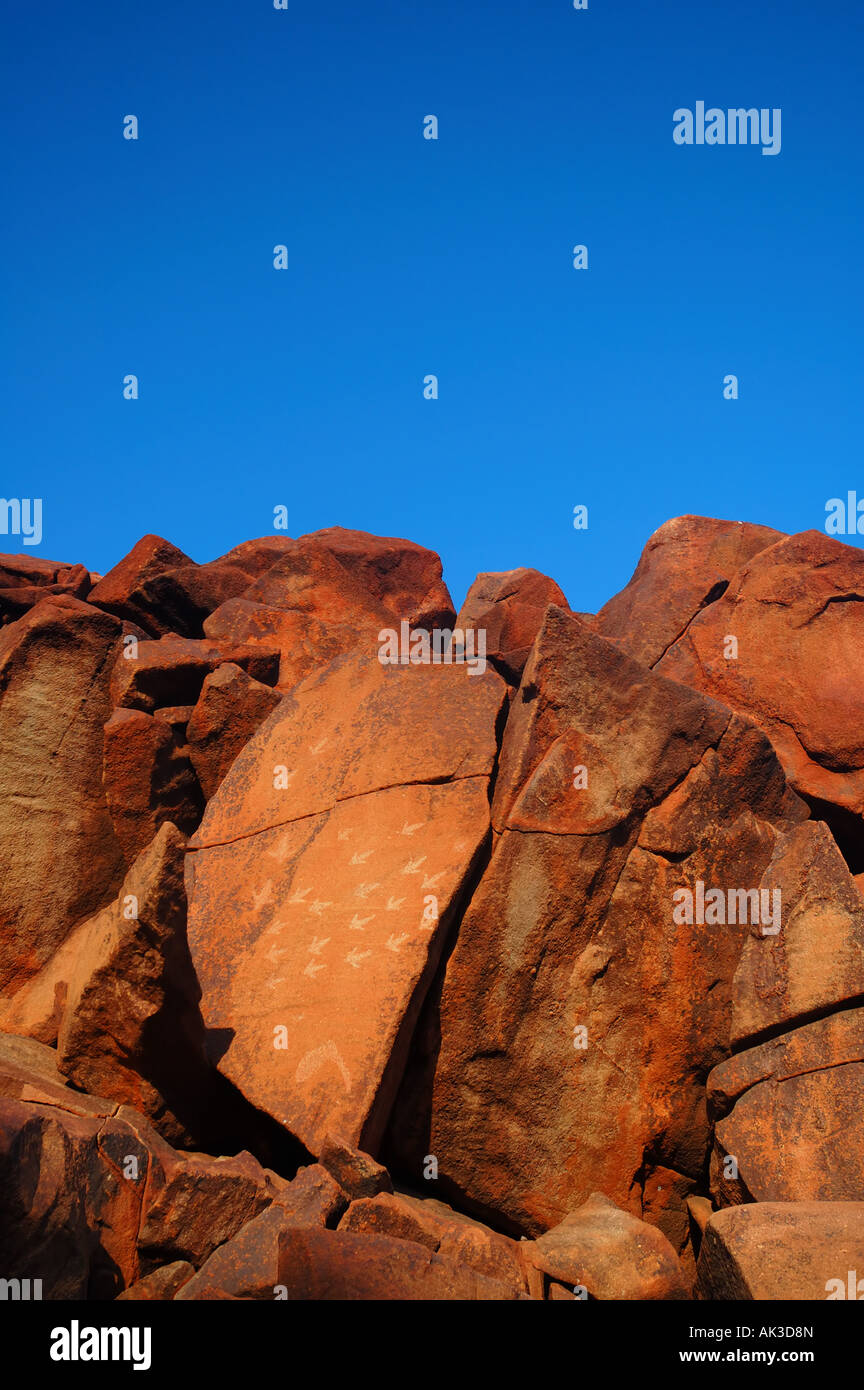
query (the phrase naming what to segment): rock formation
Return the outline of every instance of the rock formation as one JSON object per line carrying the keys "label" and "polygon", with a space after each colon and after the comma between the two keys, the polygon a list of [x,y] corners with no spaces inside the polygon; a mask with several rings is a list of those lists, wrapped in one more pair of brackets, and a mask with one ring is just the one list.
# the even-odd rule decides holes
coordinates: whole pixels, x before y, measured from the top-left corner
{"label": "rock formation", "polygon": [[145,536],[103,579],[81,565],[0,555],[0,1277],[41,1279],[45,1298],[151,1300],[633,1300],[829,1298],[864,1256],[864,554],[816,531],[789,537],[765,527],[684,516],[651,537],[630,583],[596,615],[572,611],[555,581],[529,568],[477,576],[457,616],[435,554],[409,542],[334,528],[298,539],[262,537],[201,565],[158,536]]}

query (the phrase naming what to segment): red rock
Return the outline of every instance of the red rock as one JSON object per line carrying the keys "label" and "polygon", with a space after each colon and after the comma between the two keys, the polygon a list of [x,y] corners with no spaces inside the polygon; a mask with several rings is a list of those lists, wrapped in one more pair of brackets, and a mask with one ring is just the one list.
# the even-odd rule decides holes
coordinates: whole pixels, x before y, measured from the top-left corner
{"label": "red rock", "polygon": [[206,800],[213,796],[236,757],[255,731],[279,703],[280,696],[267,686],[249,676],[237,665],[227,662],[207,676],[187,728],[190,756]]}
{"label": "red rock", "polygon": [[390,1106],[412,1026],[473,862],[488,832],[488,785],[496,753],[495,726],[505,685],[492,671],[473,678],[464,666],[388,667],[358,656],[328,667],[299,686],[244,748],[210,804],[190,855],[190,945],[203,992],[202,1007],[208,1027],[234,1031],[218,1066],[247,1099],[286,1126],[315,1154],[329,1132],[374,1154]]}
{"label": "red rock", "polygon": [[450,627],[453,620],[452,602],[441,577],[441,562],[435,554],[409,542],[332,528],[289,543],[283,556],[240,596],[227,602],[204,622],[204,633],[215,640],[278,648],[281,654],[279,688],[290,689],[319,666],[355,649],[377,654],[379,631],[406,621],[414,628]]}
{"label": "red rock", "polygon": [[175,1261],[158,1268],[142,1279],[137,1281],[129,1288],[118,1294],[117,1301],[171,1301],[195,1273],[194,1266],[186,1261]]}
{"label": "red rock", "polygon": [[42,1280],[42,1299],[112,1297],[138,1276],[136,1237],[141,1205],[140,1187],[126,1180],[106,1155],[121,1137],[127,1154],[136,1155],[134,1136],[118,1127],[113,1119],[72,1113],[64,1109],[0,1098],[0,1229],[3,1233],[4,1266],[17,1277]]}
{"label": "red rock", "polygon": [[[723,596],[697,616],[657,667],[663,675],[700,689],[749,716],[768,733],[792,785],[821,811],[825,806],[854,814],[853,850],[860,859],[863,850],[860,817],[864,809],[864,595],[864,553],[819,532],[811,531],[782,540],[755,555],[734,579]],[[738,639],[738,659],[727,659],[724,654],[727,635]]]}
{"label": "red rock", "polygon": [[183,876],[185,839],[172,823],[165,823],[126,876],[117,900],[95,917],[77,942],[78,952],[66,982],[65,1002],[58,1034],[58,1059],[61,1072],[82,1088],[135,1107],[175,1141],[189,1140],[189,1111],[194,1116],[204,1096],[209,1067],[205,1058],[203,1029],[197,1007],[199,991],[186,944],[186,909]]}
{"label": "red rock", "polygon": [[767,527],[695,516],[682,516],[666,522],[649,538],[630,583],[604,606],[593,620],[594,630],[652,668],[685,631],[700,610],[715,602],[743,566],[753,557],[784,538],[783,534]]}
{"label": "red rock", "polygon": [[555,582],[536,570],[520,568],[508,572],[480,574],[474,582],[456,619],[456,630],[481,629],[486,633],[485,641],[487,656],[508,680],[518,685],[526,662],[542,622],[546,608],[551,604],[566,610],[568,606],[564,594]]}
{"label": "red rock", "polygon": [[807,822],[780,839],[762,881],[763,892],[780,895],[777,901],[779,921],[767,929],[752,927],[734,978],[732,1036],[735,1045],[783,1025],[790,1026],[827,1009],[857,1000],[864,992],[864,904],[829,829],[822,823]]}
{"label": "red rock", "polygon": [[93,587],[90,600],[97,606],[121,618],[130,620],[158,636],[166,630],[151,612],[142,588],[151,579],[177,567],[191,566],[195,563],[183,552],[161,537],[149,534],[141,538],[127,555],[121,560]]}
{"label": "red rock", "polygon": [[450,1301],[455,1300],[510,1301],[519,1296],[511,1288],[446,1260],[420,1245],[376,1235],[355,1236],[348,1232],[290,1227],[274,1232],[275,1215],[260,1224],[261,1237],[255,1250],[250,1249],[252,1241],[241,1232],[238,1251],[220,1250],[203,1270],[179,1292],[180,1301],[214,1297],[220,1289],[235,1297],[297,1301]]}
{"label": "red rock", "polygon": [[229,662],[239,666],[256,680],[269,685],[275,682],[278,670],[278,656],[270,651],[169,636],[157,642],[141,641],[131,656],[124,651],[116,662],[111,678],[111,698],[114,706],[140,709],[152,714],[159,707],[194,705],[198,701],[205,678],[223,664]]}
{"label": "red rock", "polygon": [[351,1200],[375,1196],[380,1193],[393,1192],[392,1180],[386,1168],[369,1155],[355,1149],[328,1134],[321,1145],[320,1163],[331,1174]]}
{"label": "red rock", "polygon": [[286,536],[274,534],[243,542],[222,556],[217,563],[235,568],[239,568],[252,578],[258,578],[273,566],[275,562],[291,551],[295,541]]}
{"label": "red rock", "polygon": [[49,595],[67,594],[81,600],[86,598],[92,586],[90,573],[81,564],[69,565],[24,555],[0,555],[0,626],[15,621],[37,603]]}
{"label": "red rock", "polygon": [[206,565],[198,565],[181,551],[160,537],[149,535],[142,538],[124,558],[93,589],[90,601],[109,612],[138,624],[155,637],[171,633],[192,638],[201,636],[203,620],[224,602],[243,593],[260,567],[264,556],[260,542]]}
{"label": "red rock", "polygon": [[601,1194],[595,1193],[581,1206],[548,1232],[526,1245],[526,1253],[545,1273],[567,1285],[586,1289],[590,1297],[602,1300],[681,1300],[688,1295],[680,1264],[672,1247],[660,1231],[620,1209]]}
{"label": "red rock", "polygon": [[712,1194],[717,1207],[749,1201],[855,1201],[864,1190],[864,1010],[842,1012],[778,1037],[748,1052],[738,1053],[708,1075],[708,1088],[713,1110],[724,1115],[715,1126],[715,1146],[711,1164]]}
{"label": "red rock", "polygon": [[0,908],[0,989],[11,993],[39,970],[73,928],[113,896],[123,863],[121,850],[113,830],[101,782],[103,726],[109,714],[108,681],[111,663],[123,633],[119,621],[67,595],[46,597],[23,618],[0,631],[0,798],[3,808],[0,824],[0,880],[4,886]]}
{"label": "red rock", "polygon": [[116,709],[106,724],[104,732],[103,783],[109,813],[126,862],[130,865],[152,840],[161,825],[169,821],[185,834],[191,834],[199,825],[203,809],[202,793],[180,730],[160,710],[155,717],[136,709]]}
{"label": "red rock", "polygon": [[213,1252],[180,1297],[185,1300],[220,1297],[273,1300],[280,1280],[280,1247],[285,1231],[294,1226],[320,1228],[337,1220],[347,1205],[347,1196],[328,1172],[319,1165],[311,1165],[300,1172],[259,1215],[244,1224],[236,1234]]}
{"label": "red rock", "polygon": [[697,1297],[714,1300],[819,1301],[837,1297],[841,1288],[848,1288],[848,1271],[864,1271],[864,1202],[831,1202],[759,1203],[715,1212],[706,1228],[698,1265],[699,1277]]}
{"label": "red rock", "polygon": [[55,1050],[32,1039],[0,1033],[0,1096],[25,1102],[54,1106],[83,1117],[109,1117],[117,1107],[110,1101],[72,1090],[58,1069]]}
{"label": "red rock", "polygon": [[[673,920],[674,894],[699,882],[759,885],[778,833],[802,820],[807,811],[789,791],[769,744],[759,731],[724,708],[649,672],[561,610],[550,607],[508,717],[493,804],[493,855],[460,926],[455,948],[425,1012],[382,1155],[392,1170],[420,1176],[427,1154],[437,1157],[443,1195],[455,1194],[477,1215],[530,1235],[554,1225],[601,1186],[616,1203],[641,1216],[647,1191],[651,1216],[672,1231],[670,1204],[652,1205],[652,1176],[659,1169],[678,1175],[677,1201],[682,1232],[686,1198],[702,1174],[710,1143],[703,1077],[730,1049],[731,983],[748,928],[681,927]],[[588,787],[574,787],[574,766],[588,768]]]}
{"label": "red rock", "polygon": [[423,1245],[458,1265],[463,1265],[513,1288],[520,1295],[528,1290],[528,1278],[523,1248],[520,1244],[457,1212],[445,1204],[434,1199],[425,1200],[385,1191],[375,1196],[354,1200],[340,1222],[338,1230],[385,1235]]}

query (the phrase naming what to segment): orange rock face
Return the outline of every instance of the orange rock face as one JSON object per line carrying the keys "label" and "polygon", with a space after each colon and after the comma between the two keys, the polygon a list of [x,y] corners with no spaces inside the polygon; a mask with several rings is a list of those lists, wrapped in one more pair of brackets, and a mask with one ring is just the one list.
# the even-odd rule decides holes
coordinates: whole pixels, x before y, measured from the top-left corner
{"label": "orange rock face", "polygon": [[[147,536],[106,576],[31,556],[0,558],[0,1278],[42,1279],[45,1297],[142,1301],[836,1299],[864,1293],[864,640],[864,554],[814,531],[792,538],[759,526],[682,516],[652,536],[630,584],[595,616],[571,612],[554,581],[531,569],[479,575],[456,620],[437,555],[410,542],[334,528],[297,539],[263,536],[201,566],[161,537]],[[440,631],[459,627],[471,641],[461,653]]]}
{"label": "orange rock face", "polygon": [[2,821],[0,848],[0,990],[10,992],[24,983],[45,963],[75,925],[111,898],[124,863],[112,825],[102,785],[102,730],[110,711],[108,684],[111,668],[123,634],[120,621],[68,595],[50,596],[0,633],[0,798]]}
{"label": "orange rock face", "polygon": [[494,673],[472,678],[465,666],[388,667],[359,656],[331,666],[296,688],[242,752],[211,803],[191,847],[189,943],[203,991],[202,1008],[208,1027],[231,1037],[218,1065],[249,1100],[278,1119],[315,1154],[329,1132],[374,1153],[399,1076],[399,1062],[469,872],[489,833],[489,779],[496,752],[495,727],[505,687]]}
{"label": "orange rock face", "polygon": [[657,667],[668,678],[696,687],[749,716],[768,733],[794,788],[818,806],[823,803],[856,816],[857,853],[861,853],[861,817],[864,805],[864,553],[817,531],[784,539],[755,555],[739,572],[721,598],[697,616]]}
{"label": "orange rock face", "polygon": [[471,587],[456,620],[455,627],[461,630],[471,628],[484,630],[487,654],[507,679],[518,684],[546,610],[550,604],[566,609],[567,605],[564,594],[553,580],[533,569],[518,569],[513,571],[480,575]]}
{"label": "orange rock face", "polygon": [[417,1055],[432,1064],[408,1072],[392,1126],[392,1155],[418,1176],[426,1154],[436,1156],[446,1192],[531,1234],[544,1230],[598,1190],[638,1215],[650,1196],[654,1171],[663,1168],[686,1180],[672,1196],[683,1217],[686,1196],[703,1169],[710,1141],[703,1076],[730,1048],[731,982],[749,929],[743,925],[681,925],[673,917],[676,893],[702,880],[722,888],[760,884],[778,833],[804,819],[807,811],[790,791],[765,736],[718,704],[664,681],[588,631],[575,617],[550,607],[507,721],[493,806],[495,849],[466,914],[437,999],[431,998]]}
{"label": "orange rock face", "polygon": [[721,596],[730,582],[752,557],[784,538],[783,534],[766,527],[685,515],[665,523],[647,542],[636,570],[628,585],[602,608],[593,621],[594,630],[652,668],[682,635],[699,612]]}

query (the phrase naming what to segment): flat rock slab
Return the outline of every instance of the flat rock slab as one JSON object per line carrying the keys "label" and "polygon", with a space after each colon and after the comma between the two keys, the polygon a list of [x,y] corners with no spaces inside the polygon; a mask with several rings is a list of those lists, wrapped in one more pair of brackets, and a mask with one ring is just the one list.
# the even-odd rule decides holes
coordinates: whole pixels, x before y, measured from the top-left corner
{"label": "flat rock slab", "polygon": [[189,946],[203,990],[202,1011],[220,1049],[219,1068],[251,1102],[274,1117],[318,1154],[328,1133],[374,1154],[399,1079],[413,1024],[443,946],[445,929],[489,828],[489,779],[496,753],[495,727],[506,686],[494,672],[472,678],[464,666],[385,668],[365,657],[346,658],[297,686],[246,746],[211,802],[189,858]]}
{"label": "flat rock slab", "polygon": [[698,1262],[697,1297],[716,1300],[819,1301],[841,1297],[840,1288],[848,1285],[850,1271],[864,1271],[864,1202],[768,1202],[728,1208],[713,1215],[706,1228]]}

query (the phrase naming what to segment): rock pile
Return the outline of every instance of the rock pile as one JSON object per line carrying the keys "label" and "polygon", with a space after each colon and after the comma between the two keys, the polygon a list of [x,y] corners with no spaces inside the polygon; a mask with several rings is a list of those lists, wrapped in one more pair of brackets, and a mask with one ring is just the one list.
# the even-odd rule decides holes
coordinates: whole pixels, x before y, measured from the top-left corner
{"label": "rock pile", "polygon": [[[864,1264],[864,554],[816,531],[789,537],[762,527],[685,516],[651,537],[630,584],[596,615],[572,612],[555,582],[531,569],[478,576],[456,618],[436,555],[412,543],[333,528],[306,537],[255,539],[202,566],[159,537],[147,536],[108,574],[22,556],[0,556],[0,1278],[38,1280],[52,1299],[813,1299],[849,1297],[848,1274]],[[387,633],[399,634],[397,662],[380,656]]]}

